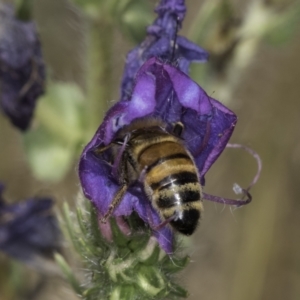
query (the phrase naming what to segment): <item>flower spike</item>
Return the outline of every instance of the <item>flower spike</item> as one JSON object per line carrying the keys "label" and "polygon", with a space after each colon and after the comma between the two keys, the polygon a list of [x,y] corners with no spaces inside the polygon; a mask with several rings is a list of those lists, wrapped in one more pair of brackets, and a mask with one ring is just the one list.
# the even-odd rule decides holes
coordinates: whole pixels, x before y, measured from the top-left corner
{"label": "flower spike", "polygon": [[189,70],[189,66],[191,62],[206,62],[208,58],[208,53],[197,45],[181,36],[177,36],[177,32],[180,28],[186,12],[186,8],[183,0],[161,0],[155,11],[157,12],[158,16],[154,23],[147,28],[147,35],[144,41],[139,45],[128,53],[121,87],[121,98],[129,100],[134,83],[134,79],[140,67],[150,58],[155,57],[167,62],[178,61],[178,69],[187,74]]}

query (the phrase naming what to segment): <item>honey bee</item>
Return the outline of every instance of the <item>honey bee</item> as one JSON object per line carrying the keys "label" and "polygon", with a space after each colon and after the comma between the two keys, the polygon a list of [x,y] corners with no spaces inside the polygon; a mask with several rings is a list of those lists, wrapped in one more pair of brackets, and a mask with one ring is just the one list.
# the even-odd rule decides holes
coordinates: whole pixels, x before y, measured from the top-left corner
{"label": "honey bee", "polygon": [[183,124],[179,122],[174,125],[172,129],[167,130],[168,125],[164,122],[158,119],[152,118],[134,120],[130,125],[125,126],[116,134],[116,138],[107,146],[96,148],[95,152],[96,156],[110,149],[112,160],[112,171],[119,179],[120,189],[116,192],[108,210],[101,220],[104,224],[111,215],[122,199],[130,185],[138,181],[142,183],[144,191],[153,206],[159,214],[163,221],[160,226],[169,224],[176,230],[181,233],[187,235],[191,235],[197,227],[203,207],[202,202],[202,189],[200,183],[198,171],[192,156],[185,146],[184,141],[180,138],[184,129]]}

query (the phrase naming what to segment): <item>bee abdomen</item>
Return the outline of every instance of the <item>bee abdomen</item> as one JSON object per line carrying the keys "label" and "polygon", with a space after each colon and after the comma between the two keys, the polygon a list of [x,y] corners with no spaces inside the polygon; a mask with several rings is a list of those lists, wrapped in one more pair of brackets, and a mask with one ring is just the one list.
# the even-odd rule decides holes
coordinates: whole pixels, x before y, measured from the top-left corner
{"label": "bee abdomen", "polygon": [[181,217],[171,221],[170,223],[175,229],[181,233],[186,235],[190,235],[194,232],[198,225],[200,217],[200,214],[201,210],[197,209],[189,209],[183,211]]}
{"label": "bee abdomen", "polygon": [[176,230],[183,234],[187,235],[191,235],[195,230],[197,226],[203,209],[202,204],[201,187],[198,182],[190,182],[181,185],[173,184],[169,184],[164,186],[157,191],[155,199],[156,201],[156,205],[164,218],[167,219],[174,217],[174,219],[170,223]]}
{"label": "bee abdomen", "polygon": [[176,190],[170,186],[167,188],[162,189],[158,191],[157,205],[160,209],[169,208],[175,206],[182,205],[186,203],[197,201],[201,200],[200,188],[198,185],[194,184],[189,184],[181,186],[180,185],[176,187]]}
{"label": "bee abdomen", "polygon": [[145,179],[144,183],[145,191],[160,214],[166,220],[170,219],[170,224],[178,231],[186,235],[192,234],[198,225],[202,209],[202,202],[201,187],[198,174],[197,169],[191,157],[184,147],[178,142],[169,140],[160,143],[149,145],[139,152],[138,159],[142,170],[145,170]]}

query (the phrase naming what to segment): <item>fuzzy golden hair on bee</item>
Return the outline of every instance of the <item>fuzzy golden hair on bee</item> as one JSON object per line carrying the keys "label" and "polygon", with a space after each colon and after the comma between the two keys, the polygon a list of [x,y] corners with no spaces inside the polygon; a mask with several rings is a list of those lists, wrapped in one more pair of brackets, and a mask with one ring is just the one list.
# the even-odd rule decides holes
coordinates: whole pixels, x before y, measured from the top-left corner
{"label": "fuzzy golden hair on bee", "polygon": [[[197,226],[203,209],[202,200],[202,189],[200,183],[198,171],[192,156],[185,146],[183,140],[179,137],[184,129],[181,123],[173,124],[171,132],[166,123],[159,119],[153,118],[144,118],[135,121],[121,129],[116,135],[115,140],[109,145],[105,147],[105,150],[111,148],[112,159],[116,172],[120,186],[120,188],[114,197],[110,206],[109,210],[101,220],[105,222],[122,200],[128,188],[137,181],[141,183],[150,203],[154,207],[161,217],[163,224],[169,224],[176,230],[184,234],[189,235],[193,233]],[[103,151],[101,148],[95,151],[99,153]]]}

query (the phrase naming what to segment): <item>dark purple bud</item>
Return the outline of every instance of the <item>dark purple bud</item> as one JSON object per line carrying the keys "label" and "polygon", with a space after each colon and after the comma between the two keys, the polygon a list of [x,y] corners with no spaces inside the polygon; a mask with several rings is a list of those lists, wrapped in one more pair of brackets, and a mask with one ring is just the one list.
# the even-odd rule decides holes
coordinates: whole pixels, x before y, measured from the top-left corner
{"label": "dark purple bud", "polygon": [[40,43],[36,28],[35,23],[30,21],[25,22],[16,19],[14,15],[14,11],[12,6],[5,4],[0,4],[0,104],[3,111],[10,119],[13,124],[22,130],[26,130],[30,124],[33,114],[37,99],[44,92],[45,70],[44,61],[43,61]]}
{"label": "dark purple bud", "polygon": [[[234,113],[228,109],[219,102],[208,96],[202,88],[176,67],[162,62],[158,59],[152,57],[141,67],[136,76],[135,84],[129,100],[121,100],[109,110],[102,124],[91,141],[84,150],[79,163],[79,175],[85,196],[92,201],[102,216],[106,213],[119,186],[118,181],[112,173],[112,166],[104,156],[95,155],[94,150],[99,147],[107,145],[113,141],[118,131],[123,127],[138,118],[149,117],[161,118],[168,126],[180,121],[184,126],[183,139],[186,147],[193,156],[201,178],[201,183],[204,184],[204,176],[208,170],[224,149],[234,129],[237,119]],[[119,205],[113,212],[113,216],[128,216],[135,210],[141,218],[153,228],[162,222],[157,212],[152,206],[138,182],[131,186]],[[172,234],[167,225],[154,232],[162,248],[168,253],[172,253]]]}
{"label": "dark purple bud", "polygon": [[46,198],[29,199],[15,204],[6,204],[2,198],[2,194],[3,186],[0,186],[0,250],[13,257],[31,265],[36,257],[51,258],[55,251],[59,251],[61,244],[61,236],[57,221],[57,220],[50,211],[53,205],[53,200]]}
{"label": "dark purple bud", "polygon": [[138,70],[149,58],[154,57],[160,58],[162,60],[171,63],[176,63],[181,71],[188,73],[190,62],[205,62],[208,58],[208,53],[197,45],[180,36],[177,37],[177,32],[180,28],[185,14],[186,9],[184,4],[184,0],[162,0],[155,10],[159,16],[147,30],[147,35],[144,41],[138,46],[128,53],[121,88],[121,99],[128,99],[131,93],[135,76]]}

